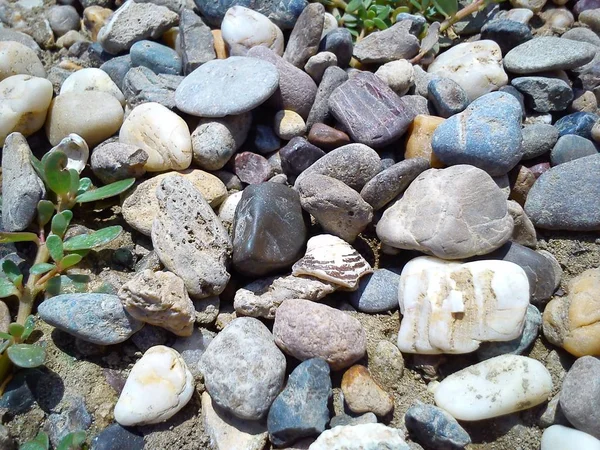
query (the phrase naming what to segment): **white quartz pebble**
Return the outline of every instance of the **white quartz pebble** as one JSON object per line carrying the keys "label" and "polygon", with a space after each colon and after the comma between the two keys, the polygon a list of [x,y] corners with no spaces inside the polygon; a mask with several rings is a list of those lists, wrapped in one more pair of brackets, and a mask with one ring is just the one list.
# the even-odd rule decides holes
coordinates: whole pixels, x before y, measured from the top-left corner
{"label": "white quartz pebble", "polygon": [[600,450],[600,440],[588,434],[578,430],[560,425],[553,425],[546,429],[542,436],[540,450],[565,450],[569,449],[578,450]]}
{"label": "white quartz pebble", "polygon": [[131,426],[164,422],[184,407],[191,399],[194,389],[193,377],[179,353],[168,347],[160,345],[149,348],[140,360],[133,366],[114,410],[115,421],[124,426]]}
{"label": "white quartz pebble", "polygon": [[237,206],[241,199],[243,192],[239,191],[232,194],[227,197],[220,206],[218,210],[218,216],[222,223],[227,227],[232,226],[233,224],[235,213]]}
{"label": "white quartz pebble", "polygon": [[396,450],[409,450],[410,448],[403,438],[404,434],[400,429],[389,427],[379,423],[369,423],[365,424],[341,426],[335,427],[320,434],[316,441],[309,446],[308,450],[381,450],[385,449]]}
{"label": "white quartz pebble", "polygon": [[527,409],[542,403],[549,398],[552,388],[552,381],[550,373],[542,363],[534,359],[517,355],[501,355],[468,367],[445,378],[437,387],[434,393],[435,403],[459,420],[472,421],[487,419]]}
{"label": "white quartz pebble", "polygon": [[45,78],[46,72],[42,64],[35,51],[28,47],[16,41],[0,41],[0,81],[13,75],[22,74]]}
{"label": "white quartz pebble", "polygon": [[231,56],[245,56],[249,49],[261,45],[266,46],[282,57],[284,46],[284,38],[281,29],[272,22],[264,15],[251,9],[241,6],[233,6],[227,10],[221,25],[221,31],[223,39],[227,45]]}
{"label": "white quartz pebble", "polygon": [[145,166],[146,171],[153,172],[171,170],[185,170],[190,166],[192,159],[192,149],[191,136],[186,122],[178,115],[159,103],[150,102],[142,104],[134,108],[122,125],[119,136],[119,142],[136,146],[144,150],[149,156]]}
{"label": "white quartz pebble", "polygon": [[77,91],[77,92],[93,90],[105,92],[115,97],[124,107],[125,103],[125,97],[121,91],[105,71],[97,68],[84,68],[73,73],[64,81],[61,87],[60,94],[67,92]]}

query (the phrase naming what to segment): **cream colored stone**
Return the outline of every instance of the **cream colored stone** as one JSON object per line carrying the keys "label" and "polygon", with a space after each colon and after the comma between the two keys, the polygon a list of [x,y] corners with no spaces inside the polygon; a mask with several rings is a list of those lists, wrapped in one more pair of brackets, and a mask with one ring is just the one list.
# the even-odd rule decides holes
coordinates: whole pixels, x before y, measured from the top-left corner
{"label": "cream colored stone", "polygon": [[83,14],[83,25],[90,35],[93,41],[96,41],[99,32],[102,27],[106,24],[113,13],[111,9],[102,7],[97,5],[93,5],[84,9]]}
{"label": "cream colored stone", "polygon": [[79,32],[74,30],[70,30],[61,37],[57,39],[56,44],[59,47],[69,48],[77,42],[84,41],[88,40]]}
{"label": "cream colored stone", "polygon": [[309,446],[308,450],[382,450],[386,449],[395,450],[410,450],[411,447],[403,440],[404,432],[397,428],[389,427],[383,424],[375,423],[370,423],[366,424],[339,426],[325,431]]}
{"label": "cream colored stone", "polygon": [[239,191],[232,194],[227,197],[219,207],[218,212],[218,216],[228,231],[232,227],[237,206],[241,199],[243,192]]}
{"label": "cream colored stone", "polygon": [[273,23],[264,15],[251,9],[241,6],[233,6],[227,10],[221,25],[221,31],[224,42],[226,43],[231,56],[245,56],[250,48],[261,45],[266,46],[272,50],[280,56],[283,56],[284,44],[284,38],[281,29]]}
{"label": "cream colored stone", "polygon": [[344,396],[344,400],[352,412],[359,414],[371,412],[381,417],[386,415],[393,409],[394,405],[393,400],[390,395],[383,390],[373,379],[367,368],[361,365],[354,365],[345,372],[342,379],[341,386],[342,392]]}
{"label": "cream colored stone", "polygon": [[431,144],[434,131],[445,119],[435,116],[421,115],[417,115],[409,127],[407,134],[407,138],[404,155],[405,159],[416,158],[424,158],[429,160],[432,168],[442,168],[446,166],[437,158],[433,152]]}
{"label": "cream colored stone", "polygon": [[414,72],[413,65],[408,60],[402,59],[401,60],[393,61],[386,63],[379,67],[375,73],[381,79],[396,93],[401,96],[407,93],[414,83]]}
{"label": "cream colored stone", "polygon": [[137,146],[141,148],[148,153],[149,157],[145,167],[148,172],[156,172],[168,170],[185,170],[190,166],[192,159],[192,149],[191,136],[187,124],[182,118],[159,103],[151,102],[142,104],[134,108],[122,125],[119,135],[120,142]]}
{"label": "cream colored stone", "polygon": [[277,136],[284,140],[290,140],[295,137],[304,135],[306,131],[306,125],[302,117],[294,111],[286,110],[281,110],[276,113],[274,120],[274,131]]}
{"label": "cream colored stone", "polygon": [[15,41],[0,41],[0,81],[11,76],[21,74],[44,78],[46,77],[46,72],[42,64],[35,51],[24,45]]}
{"label": "cream colored stone", "polygon": [[223,39],[222,35],[221,30],[212,30],[211,32],[213,36],[214,46],[215,52],[218,59],[225,59],[229,56],[228,54],[227,47]]}
{"label": "cream colored stone", "polygon": [[125,104],[125,98],[121,91],[106,72],[97,68],[85,68],[75,72],[64,81],[61,87],[60,93],[61,95],[67,92],[73,92],[96,91],[105,92],[113,96],[124,106]]}
{"label": "cream colored stone", "polygon": [[44,124],[47,112],[53,96],[53,88],[51,82],[45,79],[28,75],[14,75],[0,81],[0,146],[4,145],[5,138],[12,132],[19,132],[25,136],[29,136],[40,129]]}
{"label": "cream colored stone", "polygon": [[528,9],[534,13],[540,12],[545,5],[548,0],[510,0],[510,4],[515,8],[521,8]]}

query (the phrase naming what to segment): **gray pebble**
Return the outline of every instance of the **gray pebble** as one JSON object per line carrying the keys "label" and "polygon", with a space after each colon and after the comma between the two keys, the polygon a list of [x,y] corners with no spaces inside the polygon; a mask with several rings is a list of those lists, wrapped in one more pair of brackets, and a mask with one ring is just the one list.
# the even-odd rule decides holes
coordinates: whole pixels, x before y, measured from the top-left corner
{"label": "gray pebble", "polygon": [[407,20],[398,22],[386,30],[372,32],[354,45],[353,56],[362,63],[367,64],[375,63],[382,64],[401,59],[409,59],[415,56],[419,52],[420,48],[419,41],[416,36],[410,33],[412,22]]}
{"label": "gray pebble", "polygon": [[143,103],[152,102],[159,103],[169,109],[176,109],[175,95],[175,91],[183,79],[182,76],[162,74],[157,75],[153,71],[146,67],[135,67],[128,71],[123,81],[123,87],[122,91],[129,107],[133,108]]}
{"label": "gray pebble", "polygon": [[511,84],[520,91],[525,94],[528,105],[535,111],[543,113],[566,110],[574,98],[572,88],[564,81],[557,78],[551,78],[532,76],[530,77],[521,77],[513,79]]}
{"label": "gray pebble", "polygon": [[79,30],[81,19],[76,9],[72,6],[61,6],[57,5],[49,8],[47,15],[50,26],[56,37],[62,36],[72,30]]}
{"label": "gray pebble", "polygon": [[522,145],[523,149],[523,155],[522,160],[529,160],[543,155],[550,152],[555,145],[559,137],[559,132],[553,125],[539,123],[537,124],[525,125],[522,130],[523,141]]}
{"label": "gray pebble", "polygon": [[105,184],[109,184],[124,179],[132,177],[139,178],[144,175],[146,171],[144,167],[149,155],[142,149],[132,145],[115,142],[109,142],[98,145],[94,150],[91,156],[90,163],[93,173]]}
{"label": "gray pebble", "polygon": [[180,49],[183,65],[183,72],[185,76],[203,64],[216,58],[216,54],[214,48],[214,39],[210,29],[202,20],[199,16],[194,13],[191,9],[183,8],[180,14],[179,29]]}
{"label": "gray pebble", "polygon": [[469,99],[467,94],[463,88],[456,82],[448,78],[432,79],[428,85],[428,97],[432,103],[438,116],[446,118],[463,111],[469,105]]}
{"label": "gray pebble", "polygon": [[598,151],[593,142],[583,137],[573,134],[569,134],[560,137],[556,143],[550,154],[551,161],[554,166],[578,159],[584,157],[598,154]]}
{"label": "gray pebble", "polygon": [[372,274],[368,274],[361,279],[358,290],[350,293],[349,298],[350,303],[359,311],[369,313],[379,313],[393,310],[398,307],[398,289],[400,281],[400,275],[398,270],[394,271],[382,268],[375,270]]}
{"label": "gray pebble", "polygon": [[123,90],[123,82],[127,74],[132,67],[131,59],[129,55],[125,55],[117,57],[111,59],[101,65],[100,68],[106,72],[119,88],[121,90]]}
{"label": "gray pebble", "polygon": [[309,131],[315,123],[322,123],[330,121],[332,117],[329,107],[329,98],[334,90],[348,80],[348,75],[344,70],[336,66],[325,69],[321,80],[313,103],[306,121],[306,126]]}

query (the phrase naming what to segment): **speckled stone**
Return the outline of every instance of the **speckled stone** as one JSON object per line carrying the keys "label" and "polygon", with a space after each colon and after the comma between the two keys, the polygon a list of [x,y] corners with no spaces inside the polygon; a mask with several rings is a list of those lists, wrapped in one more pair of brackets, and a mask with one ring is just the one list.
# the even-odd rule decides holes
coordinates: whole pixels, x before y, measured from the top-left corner
{"label": "speckled stone", "polygon": [[575,134],[588,139],[592,139],[591,131],[595,123],[600,120],[600,116],[591,113],[583,112],[578,112],[567,115],[556,121],[554,125],[559,131],[560,136]]}
{"label": "speckled stone", "polygon": [[350,293],[349,300],[352,305],[359,311],[369,313],[379,313],[392,310],[398,307],[398,289],[400,281],[400,276],[398,272],[382,268],[374,271],[373,274],[369,274],[362,278],[358,290]]}
{"label": "speckled stone", "polygon": [[596,53],[596,47],[590,44],[560,38],[552,36],[544,36],[542,37],[537,37],[517,46],[507,53],[504,59],[504,66],[507,71],[520,74],[524,74],[555,70],[563,70],[572,69],[583,65],[591,61]]}
{"label": "speckled stone", "polygon": [[550,154],[552,165],[557,165],[584,157],[592,155],[598,154],[598,150],[592,141],[577,135],[569,135],[571,134],[561,136],[552,150]]}

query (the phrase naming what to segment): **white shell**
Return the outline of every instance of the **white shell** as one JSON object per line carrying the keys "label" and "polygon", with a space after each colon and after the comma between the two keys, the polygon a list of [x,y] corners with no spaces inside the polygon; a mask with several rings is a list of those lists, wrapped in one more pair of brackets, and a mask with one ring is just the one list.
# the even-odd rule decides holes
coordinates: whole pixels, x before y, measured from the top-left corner
{"label": "white shell", "polygon": [[67,169],[74,169],[81,173],[87,164],[89,156],[89,147],[83,138],[76,134],[72,133],[61,140],[59,144],[51,149],[50,152],[56,151],[60,151],[66,154],[67,158],[68,158]]}
{"label": "white shell", "polygon": [[334,283],[344,288],[351,290],[357,289],[360,277],[373,271],[370,265],[350,244],[338,237],[328,234],[322,234],[308,239],[306,255],[292,266],[292,274],[296,276],[301,275],[308,275],[316,278]]}

